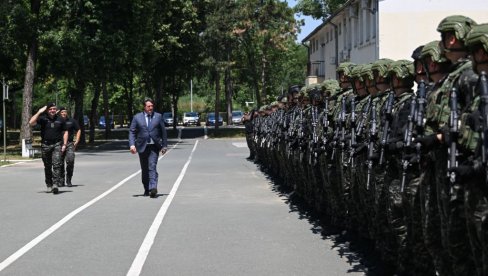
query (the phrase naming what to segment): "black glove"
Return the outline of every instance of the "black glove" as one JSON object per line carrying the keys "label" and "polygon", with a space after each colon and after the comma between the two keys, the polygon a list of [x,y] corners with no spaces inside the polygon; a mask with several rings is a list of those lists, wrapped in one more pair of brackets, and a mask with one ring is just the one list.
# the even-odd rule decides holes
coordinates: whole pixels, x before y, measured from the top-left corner
{"label": "black glove", "polygon": [[430,134],[432,135],[428,135],[416,138],[414,141],[415,143],[419,143],[422,145],[422,149],[425,150],[429,150],[439,144],[439,142],[436,136],[436,134]]}
{"label": "black glove", "polygon": [[479,110],[475,110],[466,117],[466,125],[468,125],[472,130],[477,131],[480,129],[480,125],[481,115]]}
{"label": "black glove", "polygon": [[448,145],[450,144],[452,140],[452,136],[449,127],[446,125],[439,130],[442,136],[442,140],[444,144]]}
{"label": "black glove", "polygon": [[404,144],[403,141],[398,141],[390,143],[388,145],[388,150],[391,152],[396,152],[402,149],[403,149]]}
{"label": "black glove", "polygon": [[474,173],[474,168],[471,166],[464,165],[460,165],[460,166],[455,167],[447,170],[450,172],[454,172],[459,177],[463,177],[471,175]]}

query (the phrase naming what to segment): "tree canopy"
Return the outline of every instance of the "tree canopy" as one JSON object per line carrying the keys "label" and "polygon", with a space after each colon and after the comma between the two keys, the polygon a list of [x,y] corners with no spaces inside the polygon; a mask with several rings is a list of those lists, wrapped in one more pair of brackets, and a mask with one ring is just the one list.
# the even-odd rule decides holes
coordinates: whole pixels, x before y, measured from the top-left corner
{"label": "tree canopy", "polygon": [[[10,114],[6,121],[10,128],[23,128],[20,138],[30,138],[31,132],[25,123],[34,112],[48,101],[57,101],[59,105],[67,106],[73,116],[83,125],[83,115],[89,115],[92,135],[99,116],[117,116],[116,124],[127,124],[135,113],[142,109],[141,102],[146,96],[155,99],[157,111],[185,112],[178,110],[178,100],[189,93],[189,84],[191,79],[199,96],[209,100],[203,112],[231,111],[236,107],[240,109],[254,99],[254,105],[269,103],[291,84],[303,84],[306,75],[307,49],[296,42],[296,34],[300,23],[294,20],[294,10],[284,2],[275,0],[100,0],[8,0],[0,2],[0,77],[5,78],[13,89],[14,96],[7,106]],[[110,135],[110,128],[106,128],[106,136]]]}

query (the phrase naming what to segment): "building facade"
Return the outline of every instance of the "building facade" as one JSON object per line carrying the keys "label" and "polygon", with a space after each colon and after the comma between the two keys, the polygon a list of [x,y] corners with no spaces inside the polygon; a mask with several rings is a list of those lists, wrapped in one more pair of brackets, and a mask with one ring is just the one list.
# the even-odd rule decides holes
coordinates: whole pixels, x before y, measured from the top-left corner
{"label": "building facade", "polygon": [[309,48],[308,76],[305,84],[319,83],[326,79],[336,78],[335,69],[339,63],[348,61],[359,64],[372,62],[380,58],[401,59],[409,59],[413,50],[417,47],[433,40],[439,40],[440,36],[436,29],[440,21],[447,16],[457,14],[469,16],[478,23],[488,23],[488,2],[484,0],[408,0],[349,0],[336,13],[332,15],[306,37],[301,42]]}

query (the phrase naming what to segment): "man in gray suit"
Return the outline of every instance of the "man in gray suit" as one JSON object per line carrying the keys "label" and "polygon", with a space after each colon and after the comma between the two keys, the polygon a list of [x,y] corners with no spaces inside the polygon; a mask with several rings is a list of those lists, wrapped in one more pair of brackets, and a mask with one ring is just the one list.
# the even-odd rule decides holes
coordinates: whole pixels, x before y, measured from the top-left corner
{"label": "man in gray suit", "polygon": [[158,178],[157,165],[159,153],[165,154],[167,150],[167,135],[162,115],[159,113],[153,111],[154,107],[154,101],[148,98],[144,100],[144,111],[135,115],[132,120],[129,131],[129,140],[130,152],[133,154],[138,153],[142,172],[142,181],[144,188],[144,196],[149,196],[153,198],[157,197],[157,190]]}

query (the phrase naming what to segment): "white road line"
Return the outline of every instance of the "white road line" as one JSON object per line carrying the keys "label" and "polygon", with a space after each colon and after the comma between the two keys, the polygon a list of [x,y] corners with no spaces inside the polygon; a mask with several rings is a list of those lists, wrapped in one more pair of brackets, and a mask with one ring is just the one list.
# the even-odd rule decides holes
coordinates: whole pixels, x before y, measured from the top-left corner
{"label": "white road line", "polygon": [[188,159],[179,175],[170,192],[167,198],[164,202],[157,214],[133,262],[127,274],[129,276],[139,276],[142,270],[144,264],[151,248],[153,244],[158,231],[160,226],[171,203],[179,187],[181,182],[192,159],[193,154],[195,151],[198,143],[197,139]]}
{"label": "white road line", "polygon": [[[94,204],[118,188],[137,175],[141,172],[141,169],[126,178],[108,190],[98,196],[87,203],[76,209],[67,215],[42,233],[10,256],[6,259],[0,263],[0,272],[10,265],[38,244],[49,236],[82,211]],[[175,148],[178,143],[171,148],[168,152]],[[165,155],[161,156],[158,160],[164,157],[167,153]]]}
{"label": "white road line", "polygon": [[135,176],[139,174],[142,170],[139,170],[123,180],[108,190],[92,200],[80,207],[70,213],[62,219],[45,231],[16,252],[3,261],[0,265],[0,272],[30,250],[35,246],[46,238],[62,226],[79,213],[86,209],[118,188]]}

